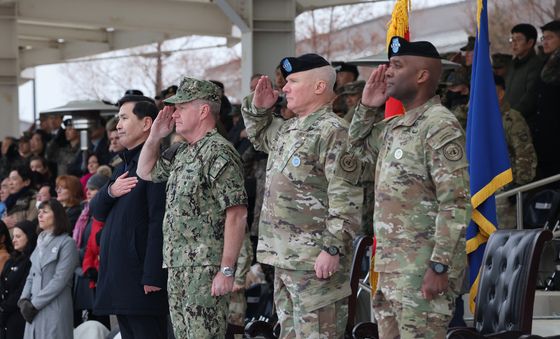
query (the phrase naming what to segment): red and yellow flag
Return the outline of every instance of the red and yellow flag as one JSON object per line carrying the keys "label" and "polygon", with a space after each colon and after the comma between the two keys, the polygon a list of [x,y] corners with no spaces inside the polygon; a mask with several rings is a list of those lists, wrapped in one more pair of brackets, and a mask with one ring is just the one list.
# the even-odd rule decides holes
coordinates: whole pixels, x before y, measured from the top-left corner
{"label": "red and yellow flag", "polygon": [[[399,36],[410,41],[409,22],[410,0],[397,0],[394,7],[390,21],[388,24],[386,39],[386,43],[387,49],[390,44],[392,36]],[[386,103],[385,114],[385,118],[405,113],[401,102],[393,98],[389,98]]]}

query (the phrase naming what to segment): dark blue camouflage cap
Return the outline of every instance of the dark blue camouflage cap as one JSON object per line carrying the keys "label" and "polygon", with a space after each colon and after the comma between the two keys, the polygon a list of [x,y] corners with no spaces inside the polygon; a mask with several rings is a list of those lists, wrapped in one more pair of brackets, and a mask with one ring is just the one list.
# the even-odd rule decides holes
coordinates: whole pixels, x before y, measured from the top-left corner
{"label": "dark blue camouflage cap", "polygon": [[310,53],[309,54],[305,54],[298,57],[287,57],[283,58],[280,64],[280,68],[282,73],[285,78],[291,74],[295,73],[309,70],[330,65],[330,63],[318,54]]}
{"label": "dark blue camouflage cap", "polygon": [[417,56],[430,58],[441,59],[441,57],[434,45],[428,41],[424,41],[410,42],[403,38],[398,36],[395,36],[390,39],[391,42],[388,49],[388,58],[396,56]]}
{"label": "dark blue camouflage cap", "polygon": [[169,104],[177,104],[189,102],[195,100],[203,100],[213,102],[219,104],[221,103],[220,88],[212,82],[204,80],[200,80],[188,77],[184,77],[177,90],[176,94],[164,100],[164,103]]}

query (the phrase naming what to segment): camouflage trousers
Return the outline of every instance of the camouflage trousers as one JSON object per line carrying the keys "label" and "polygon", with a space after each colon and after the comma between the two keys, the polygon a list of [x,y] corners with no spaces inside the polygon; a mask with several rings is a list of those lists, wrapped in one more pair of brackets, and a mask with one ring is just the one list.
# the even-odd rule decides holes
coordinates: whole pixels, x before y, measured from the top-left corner
{"label": "camouflage trousers", "polygon": [[378,286],[372,301],[373,312],[378,325],[380,339],[401,339],[420,338],[433,339],[445,338],[454,307],[457,294],[457,286],[450,281],[449,291],[443,295],[429,301],[422,297],[421,288],[423,276],[406,275],[397,273],[382,273],[379,276]]}
{"label": "camouflage trousers", "polygon": [[219,266],[191,266],[189,267],[173,267],[168,269],[168,291],[170,312],[174,333],[176,338],[187,339],[224,338],[226,333],[227,323],[228,302],[229,296],[215,297],[211,296],[211,288],[213,279],[219,270]]}
{"label": "camouflage trousers", "polygon": [[500,229],[516,229],[517,227],[516,204],[509,201],[509,198],[503,198],[499,199],[496,199],[496,205],[498,224]]}
{"label": "camouflage trousers", "polygon": [[[232,292],[230,295],[229,309],[227,318],[229,323],[235,325],[241,326],[245,326],[245,318],[247,306],[247,302],[245,296],[245,290],[243,289],[236,292]],[[239,334],[235,334],[233,338],[242,338],[243,335]]]}
{"label": "camouflage trousers", "polygon": [[343,338],[348,316],[348,293],[338,293],[336,286],[337,275],[344,275],[340,271],[333,275],[333,282],[316,278],[314,271],[296,271],[282,269],[275,267],[274,300],[281,328],[280,338],[301,338],[306,339]]}

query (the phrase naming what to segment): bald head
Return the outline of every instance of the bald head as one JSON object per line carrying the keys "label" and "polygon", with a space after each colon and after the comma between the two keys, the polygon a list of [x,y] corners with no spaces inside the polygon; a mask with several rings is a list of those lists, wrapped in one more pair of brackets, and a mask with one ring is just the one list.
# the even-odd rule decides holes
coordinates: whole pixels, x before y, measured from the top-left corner
{"label": "bald head", "polygon": [[429,77],[426,83],[427,88],[429,92],[435,93],[438,87],[439,82],[442,74],[442,64],[440,59],[428,58],[422,57],[418,57],[421,61],[420,63],[422,68],[428,71]]}
{"label": "bald head", "polygon": [[309,78],[316,83],[321,81],[325,82],[327,94],[332,94],[333,90],[336,80],[336,72],[333,67],[329,65],[330,66],[325,66],[317,68],[307,71],[309,74]]}
{"label": "bald head", "polygon": [[336,71],[329,65],[293,73],[286,78],[287,82],[283,89],[287,102],[287,107],[291,110],[298,116],[304,116],[315,111],[320,107],[330,102],[334,96],[334,86],[336,79]]}

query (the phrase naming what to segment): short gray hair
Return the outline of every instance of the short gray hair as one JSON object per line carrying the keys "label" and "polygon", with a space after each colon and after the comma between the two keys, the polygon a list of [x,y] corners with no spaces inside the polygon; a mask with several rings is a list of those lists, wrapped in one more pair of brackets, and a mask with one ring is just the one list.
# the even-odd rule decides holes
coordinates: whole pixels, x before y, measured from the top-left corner
{"label": "short gray hair", "polygon": [[216,122],[219,120],[219,117],[221,109],[221,104],[213,101],[210,101],[198,99],[193,101],[193,103],[196,103],[199,107],[202,105],[208,105],[210,110],[211,115],[212,115]]}

